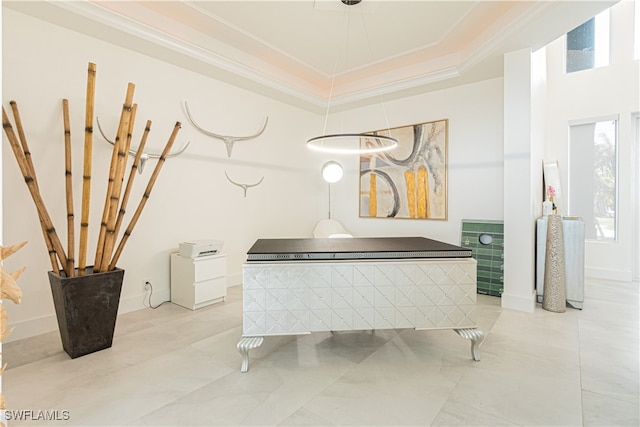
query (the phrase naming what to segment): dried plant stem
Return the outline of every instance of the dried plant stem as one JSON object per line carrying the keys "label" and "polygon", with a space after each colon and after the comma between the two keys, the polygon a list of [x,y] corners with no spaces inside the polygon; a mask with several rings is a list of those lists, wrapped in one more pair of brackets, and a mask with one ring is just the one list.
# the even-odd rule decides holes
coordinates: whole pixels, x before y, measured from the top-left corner
{"label": "dried plant stem", "polygon": [[150,178],[144,193],[140,202],[125,232],[109,265],[109,270],[114,268],[128,239],[131,234],[148,199],[161,169],[181,127],[181,122],[176,122],[174,129],[160,157]]}
{"label": "dried plant stem", "polygon": [[4,107],[2,109],[2,115],[3,128],[16,158],[17,162],[31,195],[39,215],[42,221],[49,239],[63,268],[67,269],[67,259],[62,245],[59,239],[40,193],[33,174],[28,165],[23,151],[10,123]]}
{"label": "dried plant stem", "polygon": [[112,202],[112,195],[113,195],[119,161],[118,156],[122,155],[126,156],[128,154],[122,151],[126,142],[126,134],[129,128],[133,96],[135,86],[129,82],[122,111],[116,139],[114,142],[110,167],[108,184],[99,235],[93,272],[99,272],[106,271],[107,266],[103,265],[104,253],[108,225]]}
{"label": "dried plant stem", "polygon": [[[35,177],[36,175],[25,133],[24,132],[20,115],[16,101],[10,101],[11,108],[13,113],[17,131],[19,136],[26,163],[29,169],[31,176]],[[39,221],[49,256],[53,272],[59,272],[60,270],[56,253],[46,231],[46,227],[38,211]],[[37,188],[38,186],[37,179],[34,182]]]}
{"label": "dried plant stem", "polygon": [[96,64],[89,62],[88,69],[86,96],[85,119],[84,146],[83,177],[80,228],[78,268],[78,275],[84,275],[86,266],[90,203],[91,180],[92,170],[92,145],[95,90]]}
{"label": "dried plant stem", "polygon": [[95,272],[99,272],[101,268],[103,255],[104,245],[106,235],[106,231],[109,201],[110,199],[110,194],[112,190],[113,177],[111,173],[117,157],[117,142],[113,147],[111,164],[106,195],[100,226],[93,270]]}
{"label": "dried plant stem", "polygon": [[103,251],[102,268],[103,272],[108,267],[114,248],[117,236],[116,226],[121,193],[124,180],[124,176],[132,134],[133,126],[138,105],[134,104],[131,109],[126,127],[126,133],[123,140],[124,144],[121,144],[118,152],[118,160],[114,182],[110,199],[109,213],[108,218],[105,241],[105,246]]}
{"label": "dried plant stem", "polygon": [[130,172],[118,215],[115,231],[116,236],[118,235],[126,210],[130,193],[140,162],[140,160],[144,150],[152,122],[147,120],[142,139],[140,143],[133,163]]}
{"label": "dried plant stem", "polygon": [[67,265],[65,269],[67,273],[67,277],[73,277],[74,273],[75,264],[74,253],[75,255],[74,246],[75,242],[74,223],[73,193],[72,168],[71,136],[69,114],[69,103],[67,99],[63,99],[63,114],[64,130],[65,152],[65,186],[67,217]]}

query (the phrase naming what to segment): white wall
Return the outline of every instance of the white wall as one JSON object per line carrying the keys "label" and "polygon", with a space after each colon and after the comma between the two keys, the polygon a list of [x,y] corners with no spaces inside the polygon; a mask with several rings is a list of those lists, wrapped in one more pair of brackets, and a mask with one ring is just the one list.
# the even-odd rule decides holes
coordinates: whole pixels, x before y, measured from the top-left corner
{"label": "white wall", "polygon": [[[136,83],[135,102],[139,105],[133,143],[138,143],[145,120],[154,120],[148,150],[159,154],[176,120],[183,123],[175,148],[192,141],[186,153],[167,162],[118,265],[126,270],[120,312],[142,308],[142,281],[149,278],[154,286],[154,304],[169,297],[169,255],[181,240],[200,238],[224,239],[231,285],[241,282],[241,266],[248,248],[258,237],[306,237],[327,211],[327,188],[320,175],[320,166],[332,157],[307,151],[303,141],[319,132],[324,118],[200,75],[3,8],[3,105],[8,108],[9,99],[18,101],[44,197],[62,240],[66,242],[61,98],[70,99],[74,150],[75,215],[79,219],[82,160],[82,138],[87,62],[97,63],[96,113],[107,130],[114,133],[128,82]],[[449,122],[448,221],[373,219],[358,218],[358,157],[335,157],[346,169],[345,179],[333,186],[333,215],[359,236],[418,235],[458,244],[462,219],[506,219],[504,209],[504,80],[494,79],[385,103],[390,126],[400,126],[447,118]],[[535,141],[544,138],[544,157],[559,159],[564,187],[566,183],[567,123],[573,119],[621,113],[621,180],[630,179],[622,167],[630,159],[631,114],[638,111],[638,61],[629,61],[632,35],[630,2],[622,2],[613,9],[612,67],[565,76],[562,72],[562,39],[548,46],[548,89],[546,101],[534,88],[532,122],[539,123],[537,101],[546,103],[545,130],[531,130],[533,156],[540,155]],[[2,243],[6,245],[28,239],[30,245],[3,263],[10,272],[26,264],[28,270],[19,280],[25,296],[20,306],[6,305],[11,325],[18,325],[10,340],[57,329],[46,273],[50,268],[35,209],[4,135],[2,158]],[[623,213],[631,211],[634,194],[632,187],[621,194],[621,240],[612,248],[587,247],[588,271],[626,276],[634,262],[624,236],[628,236]],[[104,201],[110,147],[95,135],[90,249],[96,248],[97,225]],[[270,116],[269,127],[259,139],[236,144],[229,160],[222,143],[202,135],[189,124],[181,105],[186,100],[200,123],[219,133],[243,135],[257,131],[266,115]],[[381,128],[376,105],[345,113],[356,130]],[[152,170],[152,163],[138,179],[129,210],[133,212]],[[225,171],[235,180],[251,184],[264,176],[264,182],[243,197],[242,190],[226,182]],[[529,202],[537,205],[540,173],[532,170],[527,189],[533,195]],[[532,218],[538,210],[528,207]]]}
{"label": "white wall", "polygon": [[[568,189],[568,126],[571,121],[619,115],[619,149],[618,182],[620,190],[618,197],[619,227],[619,241],[611,243],[587,241],[585,251],[586,272],[588,276],[627,281],[631,280],[633,264],[639,262],[632,249],[633,241],[633,217],[633,206],[640,203],[636,196],[639,183],[633,178],[634,162],[632,146],[634,142],[632,120],[632,113],[640,111],[640,68],[637,60],[633,60],[633,34],[634,2],[622,1],[611,8],[611,66],[567,74],[564,73],[564,36],[547,46],[548,78],[549,95],[547,104],[545,157],[550,160],[558,159],[562,189]],[[567,207],[566,192],[563,205]]]}
{"label": "white wall", "polygon": [[[10,99],[18,103],[44,198],[62,242],[66,246],[66,218],[64,184],[64,147],[61,100],[69,98],[72,119],[71,128],[73,145],[75,216],[79,224],[82,177],[83,136],[87,63],[97,63],[96,113],[106,131],[114,136],[129,81],[136,85],[134,100],[138,105],[133,144],[139,143],[146,120],[153,120],[147,151],[160,154],[177,120],[183,123],[176,142],[177,149],[190,140],[190,146],[184,154],[165,163],[147,204],[118,264],[126,270],[120,312],[142,308],[142,280],[149,279],[154,287],[154,304],[169,298],[169,255],[182,240],[204,238],[224,239],[230,284],[241,283],[241,266],[247,250],[257,237],[292,237],[309,236],[315,224],[326,212],[318,195],[324,188],[318,171],[324,160],[304,147],[308,129],[316,125],[318,116],[204,77],[200,75],[3,8],[3,104],[11,119]],[[10,322],[19,325],[10,339],[57,328],[46,272],[51,269],[34,205],[7,141],[3,135],[3,241],[5,245],[28,239],[28,246],[4,263],[10,272],[26,264],[27,270],[20,279],[24,295],[21,306],[7,305]],[[100,136],[95,127],[89,253],[95,254],[99,220],[104,202],[111,148]],[[256,133],[268,114],[269,124],[263,135],[256,140],[236,143],[232,157],[228,159],[223,142],[202,135],[188,121],[183,111],[182,101],[188,101],[192,113],[202,125],[220,134],[245,135]],[[128,211],[133,214],[156,162],[147,165],[143,174],[137,176]],[[227,182],[225,171],[237,182],[254,183],[264,177],[262,184],[249,190],[245,199],[242,189]],[[87,264],[93,265],[93,254]]]}
{"label": "white wall", "polygon": [[[224,239],[231,285],[240,283],[242,262],[250,245],[260,237],[310,237],[314,224],[327,213],[327,188],[320,175],[321,165],[332,157],[308,151],[303,142],[320,131],[324,118],[188,71],[3,8],[3,105],[9,109],[9,100],[16,100],[24,123],[44,197],[62,240],[66,244],[63,140],[61,98],[70,99],[74,153],[75,216],[79,221],[86,76],[87,62],[97,63],[96,113],[105,129],[114,134],[128,82],[136,83],[135,101],[138,105],[134,143],[138,144],[145,120],[153,120],[147,151],[160,153],[176,121],[183,122],[175,147],[192,141],[185,154],[167,161],[118,265],[126,270],[120,312],[143,308],[142,280],[150,279],[154,287],[154,304],[169,298],[169,255],[181,240],[200,238]],[[476,83],[386,103],[391,127],[449,118],[448,221],[358,219],[358,157],[337,158],[346,169],[345,179],[333,186],[333,215],[359,236],[418,235],[459,244],[462,219],[502,219],[503,196],[502,163],[503,105],[502,78]],[[18,325],[10,339],[17,339],[57,328],[46,272],[51,269],[33,203],[4,136],[3,140],[3,219],[4,245],[28,239],[27,247],[4,263],[10,272],[25,264],[28,268],[20,280],[24,294],[22,305],[7,307],[11,325]],[[111,149],[95,131],[90,249],[94,253],[97,237],[97,224],[102,211]],[[186,100],[199,123],[221,134],[246,135],[258,130],[266,114],[270,117],[266,132],[254,141],[237,143],[229,160],[222,142],[200,134],[188,122],[181,103]],[[375,106],[351,111],[349,118],[358,130],[382,127],[371,111]],[[143,175],[138,176],[128,211],[133,212],[155,164],[148,164]],[[243,196],[242,190],[226,182],[225,171],[235,180],[251,184],[264,176],[264,182]]]}
{"label": "white wall", "polygon": [[[461,219],[482,219],[501,220],[503,189],[502,181],[503,105],[503,80],[498,78],[385,103],[390,127],[394,127],[443,119],[449,119],[448,158],[448,221],[374,218],[359,218],[358,194],[359,186],[359,166],[357,157],[334,157],[345,166],[345,178],[332,186],[333,204],[333,217],[343,222],[346,228],[358,236],[422,236],[460,245]],[[344,113],[344,118],[363,124],[362,129],[380,129],[379,122],[372,122],[381,115],[380,104]]]}

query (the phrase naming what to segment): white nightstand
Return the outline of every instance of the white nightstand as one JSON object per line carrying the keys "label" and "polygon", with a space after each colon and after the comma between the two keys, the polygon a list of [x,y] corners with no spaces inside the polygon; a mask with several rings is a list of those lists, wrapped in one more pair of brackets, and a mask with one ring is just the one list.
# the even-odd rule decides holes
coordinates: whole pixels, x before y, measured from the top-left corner
{"label": "white nightstand", "polygon": [[190,309],[194,310],[226,299],[227,286],[226,271],[226,255],[220,254],[191,258],[182,257],[177,252],[171,255],[171,302]]}

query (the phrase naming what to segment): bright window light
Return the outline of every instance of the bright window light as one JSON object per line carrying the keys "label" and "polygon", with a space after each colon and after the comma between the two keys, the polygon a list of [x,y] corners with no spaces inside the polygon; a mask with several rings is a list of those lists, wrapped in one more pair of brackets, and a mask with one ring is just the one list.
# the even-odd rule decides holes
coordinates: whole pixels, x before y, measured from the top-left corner
{"label": "bright window light", "polygon": [[567,33],[566,38],[566,72],[568,73],[600,67],[609,66],[610,46],[610,14],[608,9]]}
{"label": "bright window light", "polygon": [[571,125],[569,129],[569,214],[583,217],[585,224],[585,237],[590,240],[616,241],[617,237],[618,211],[618,198],[617,161],[618,157],[617,128],[618,122],[617,118]]}
{"label": "bright window light", "polygon": [[607,66],[609,65],[610,51],[610,15],[609,8],[595,17],[595,45],[594,49],[595,59],[595,68]]}

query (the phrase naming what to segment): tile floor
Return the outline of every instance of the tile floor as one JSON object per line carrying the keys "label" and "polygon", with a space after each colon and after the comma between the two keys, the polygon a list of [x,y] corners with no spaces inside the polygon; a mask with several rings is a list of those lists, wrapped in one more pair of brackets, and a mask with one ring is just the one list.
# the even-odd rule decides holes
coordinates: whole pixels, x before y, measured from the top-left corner
{"label": "tile floor", "polygon": [[122,315],[118,320],[113,348],[72,360],[62,351],[58,331],[3,345],[3,360],[9,364],[2,382],[8,410],[58,410],[60,419],[68,414],[68,421],[9,420],[9,425],[140,426],[151,425],[192,426],[234,425],[287,426],[445,426],[450,425],[497,426],[639,426],[639,283],[591,282],[586,284],[585,307],[582,311],[570,309],[565,313],[552,313],[539,308],[532,314],[501,309],[498,297],[479,295],[479,326],[487,336],[480,350],[481,362],[472,361],[469,342],[451,331],[396,330],[266,338],[262,347],[252,351],[249,373],[239,373],[241,358],[235,347],[241,333],[241,287],[230,288],[227,302],[192,311],[170,304]]}

